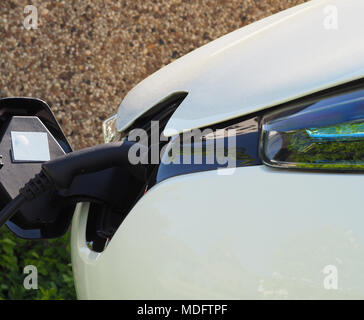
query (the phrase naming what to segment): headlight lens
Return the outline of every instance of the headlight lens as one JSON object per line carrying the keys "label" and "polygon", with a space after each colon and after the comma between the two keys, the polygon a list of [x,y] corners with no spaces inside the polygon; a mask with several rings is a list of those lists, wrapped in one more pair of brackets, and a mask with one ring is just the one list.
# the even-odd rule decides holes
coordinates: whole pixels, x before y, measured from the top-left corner
{"label": "headlight lens", "polygon": [[107,119],[103,122],[103,131],[104,141],[105,143],[109,143],[115,141],[120,141],[121,139],[121,133],[117,131],[116,125],[117,115],[116,113],[115,115],[114,115]]}
{"label": "headlight lens", "polygon": [[262,121],[262,132],[260,148],[263,163],[275,167],[334,170],[364,170],[364,90],[357,90],[311,103],[287,108],[265,115]]}

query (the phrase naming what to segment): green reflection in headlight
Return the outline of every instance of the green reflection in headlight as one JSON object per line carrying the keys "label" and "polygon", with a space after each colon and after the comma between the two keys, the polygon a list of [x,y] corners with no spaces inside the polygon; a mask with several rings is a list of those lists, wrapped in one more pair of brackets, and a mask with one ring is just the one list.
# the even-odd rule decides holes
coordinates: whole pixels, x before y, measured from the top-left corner
{"label": "green reflection in headlight", "polygon": [[306,130],[307,134],[312,138],[316,139],[333,140],[359,140],[364,138],[364,123],[360,122],[354,123],[350,122],[348,123],[344,123],[332,126],[323,127],[319,128],[312,128]]}
{"label": "green reflection in headlight", "polygon": [[[288,133],[284,133],[282,137],[285,141],[287,151],[284,162],[289,163],[294,163],[297,168],[318,169],[344,169],[355,170],[360,169],[364,169],[364,138],[360,139],[358,134],[364,132],[354,131],[364,127],[362,123],[360,124],[355,124],[351,129],[347,124],[334,127],[335,133],[332,128],[321,128],[317,131],[320,136],[325,135],[330,136],[330,138],[322,138],[314,139],[305,129],[293,131]],[[357,135],[354,138],[353,134]]]}

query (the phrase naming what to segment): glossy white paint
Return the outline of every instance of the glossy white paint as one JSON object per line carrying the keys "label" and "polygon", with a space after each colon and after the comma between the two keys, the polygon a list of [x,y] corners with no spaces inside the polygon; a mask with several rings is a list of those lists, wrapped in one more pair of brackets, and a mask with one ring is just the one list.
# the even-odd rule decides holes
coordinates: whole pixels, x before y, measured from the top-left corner
{"label": "glossy white paint", "polygon": [[[96,254],[88,249],[85,242],[85,227],[88,204],[79,206],[73,220],[72,231],[72,257],[78,297],[82,299],[274,299],[288,298],[297,299],[364,298],[364,232],[364,217],[362,206],[363,177],[359,174],[325,174],[277,170],[262,166],[238,168],[233,175],[222,176],[213,171],[186,175],[169,179],[155,186],[140,200],[122,224],[104,253]],[[338,271],[338,290],[325,290],[324,285],[325,275],[322,270],[328,265],[335,265]]]}
{"label": "glossy white paint", "polygon": [[[167,136],[186,130],[209,125],[266,108],[364,76],[364,43],[361,38],[364,28],[364,2],[356,0],[314,0],[259,21],[216,40],[190,53],[158,71],[143,81],[130,91],[119,107],[117,125],[119,131],[125,130],[138,117],[171,93],[186,90],[189,94],[169,121],[165,130]],[[327,30],[324,26],[324,22],[332,11],[332,6],[338,10],[338,30]]]}
{"label": "glossy white paint", "polygon": [[[278,170],[261,166],[237,168],[233,175],[217,175],[215,171],[191,174],[171,178],[155,186],[136,204],[118,230],[106,250],[100,254],[90,251],[85,242],[85,229],[88,211],[88,204],[78,204],[72,226],[72,257],[76,287],[80,299],[281,299],[364,298],[364,215],[361,209],[362,203],[363,178],[361,174],[314,173]],[[162,99],[176,91],[189,91],[187,97],[172,117],[167,126],[169,133],[208,125],[269,107],[364,76],[364,43],[362,39],[364,2],[356,0],[315,0],[268,18],[225,36],[189,54],[150,76],[129,92],[119,107],[117,125],[119,131],[125,130],[133,121]],[[323,25],[325,17],[324,8],[333,4],[338,10],[339,30],[326,30]],[[325,290],[323,268],[333,264],[338,270],[338,290]]]}

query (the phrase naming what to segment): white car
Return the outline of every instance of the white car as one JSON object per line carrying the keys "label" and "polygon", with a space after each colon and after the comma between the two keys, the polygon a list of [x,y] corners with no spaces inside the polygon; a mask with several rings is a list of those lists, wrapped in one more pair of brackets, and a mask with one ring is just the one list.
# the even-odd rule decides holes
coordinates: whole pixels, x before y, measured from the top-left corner
{"label": "white car", "polygon": [[[146,132],[149,146],[162,154],[161,161],[143,164],[148,168],[144,179],[137,179],[124,168],[110,169],[98,172],[101,182],[95,182],[94,199],[109,197],[108,201],[88,201],[90,194],[68,190],[69,194],[77,194],[78,203],[84,194],[86,201],[77,204],[72,223],[72,262],[78,299],[364,299],[364,213],[363,209],[364,131],[364,18],[364,2],[356,0],[314,0],[279,13],[231,33],[188,54],[150,76],[131,90],[121,103],[116,115],[104,122],[105,143],[132,140],[129,134]],[[103,185],[108,185],[107,195],[95,195],[104,190]],[[163,132],[160,141],[153,138],[153,129],[157,137]],[[73,185],[85,183],[80,177]]]}

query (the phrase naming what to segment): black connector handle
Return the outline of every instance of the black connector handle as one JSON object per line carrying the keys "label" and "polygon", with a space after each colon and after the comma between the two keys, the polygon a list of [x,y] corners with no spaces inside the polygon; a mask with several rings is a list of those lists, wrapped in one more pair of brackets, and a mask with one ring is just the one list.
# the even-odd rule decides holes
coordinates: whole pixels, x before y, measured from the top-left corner
{"label": "black connector handle", "polygon": [[129,160],[129,154],[130,148],[137,145],[137,149],[142,153],[138,157],[142,159],[149,156],[149,149],[141,144],[124,140],[123,142],[110,143],[84,149],[67,154],[54,160],[43,163],[41,172],[32,179],[19,191],[19,195],[6,205],[0,212],[0,227],[16,213],[25,202],[34,199],[53,187],[59,190],[64,189],[70,186],[74,178],[78,175],[95,172],[114,167],[129,167],[131,173],[137,178],[144,181],[147,173],[147,165],[137,164],[132,164]]}
{"label": "black connector handle", "polygon": [[[68,187],[72,182],[74,177],[78,175],[102,170],[107,168],[116,167],[133,166],[131,172],[138,178],[145,179],[146,167],[139,164],[133,165],[130,162],[128,158],[130,148],[136,144],[135,142],[130,142],[125,140],[122,142],[118,142],[99,145],[95,147],[91,147],[70,153],[56,159],[47,162],[42,165],[42,170],[47,177],[51,180],[57,189],[63,189]],[[137,145],[144,152],[146,157],[149,149],[142,145]]]}

